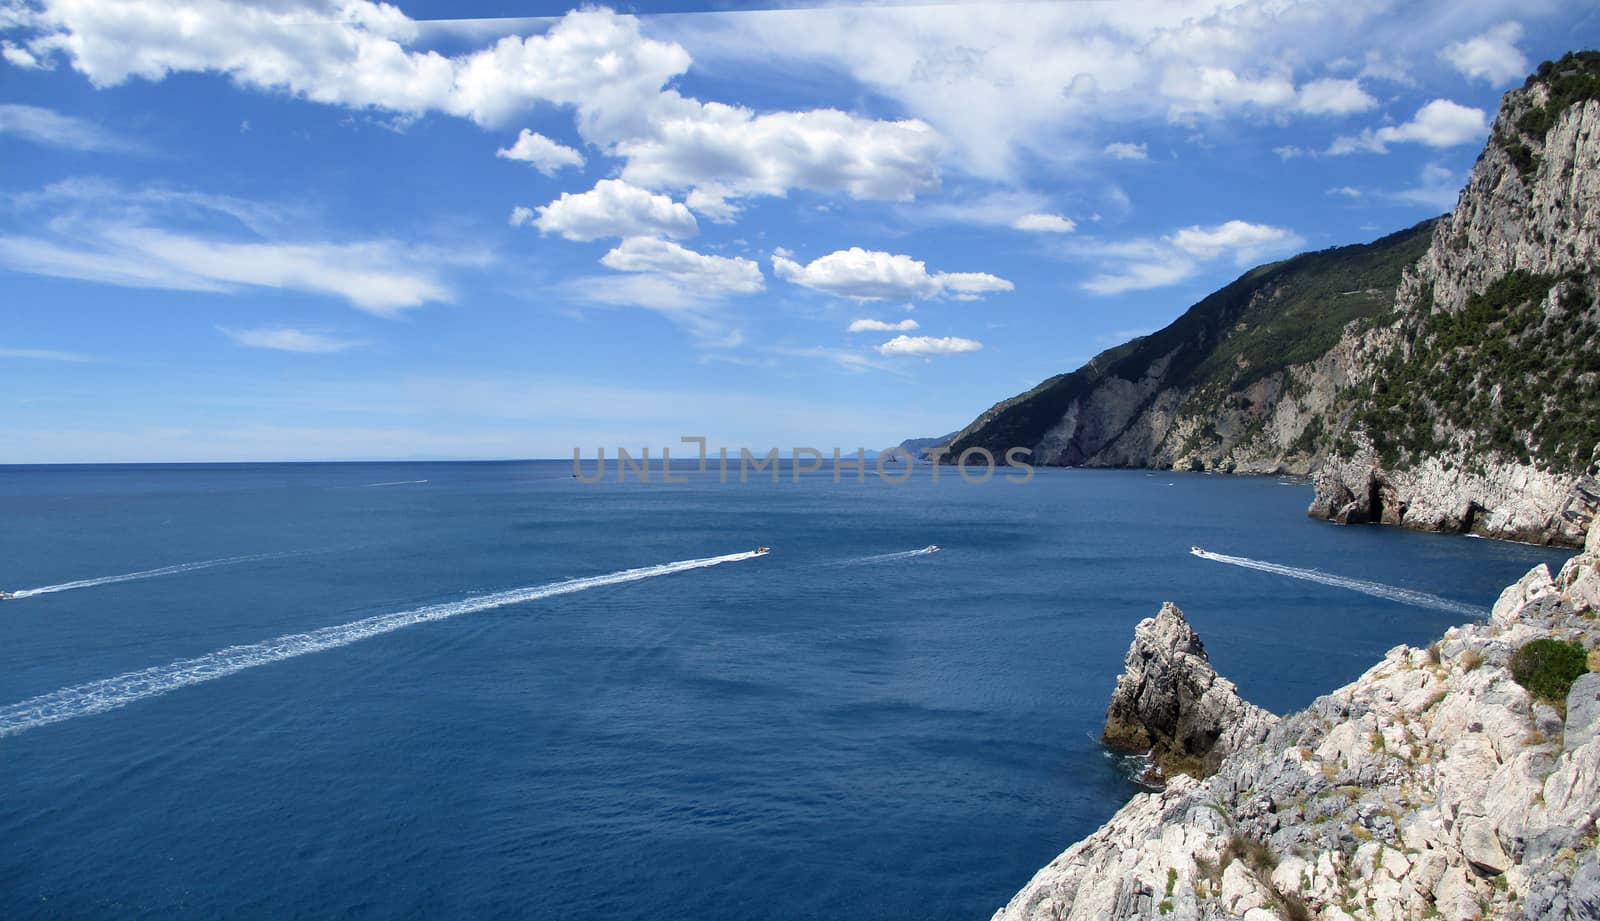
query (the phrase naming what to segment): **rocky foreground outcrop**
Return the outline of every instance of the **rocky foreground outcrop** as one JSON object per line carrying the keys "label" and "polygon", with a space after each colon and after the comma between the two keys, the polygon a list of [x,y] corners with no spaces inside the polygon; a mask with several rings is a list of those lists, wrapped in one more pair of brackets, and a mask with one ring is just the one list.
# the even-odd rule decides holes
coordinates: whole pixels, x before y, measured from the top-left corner
{"label": "rocky foreground outcrop", "polygon": [[[1488,621],[1455,627],[1427,649],[1398,646],[1356,681],[1271,724],[1262,741],[1237,748],[1206,778],[1175,776],[1161,792],[1137,795],[1105,825],[1046,865],[995,917],[996,921],[1084,919],[1376,919],[1445,918],[1600,919],[1600,859],[1596,847],[1600,800],[1600,673],[1580,676],[1563,702],[1536,701],[1511,675],[1512,653],[1536,638],[1575,640],[1593,653],[1600,631],[1600,525],[1594,526],[1585,547],[1554,578],[1542,564],[1503,592]],[[1186,668],[1197,658],[1173,617],[1141,623],[1149,642]]]}
{"label": "rocky foreground outcrop", "polygon": [[1177,606],[1169,602],[1153,617],[1138,624],[1107,711],[1103,740],[1108,746],[1126,752],[1147,753],[1153,773],[1147,780],[1160,780],[1180,774],[1203,776],[1213,773],[1228,754],[1263,741],[1278,718],[1241,698],[1232,682],[1220,676],[1211,665],[1202,642]]}

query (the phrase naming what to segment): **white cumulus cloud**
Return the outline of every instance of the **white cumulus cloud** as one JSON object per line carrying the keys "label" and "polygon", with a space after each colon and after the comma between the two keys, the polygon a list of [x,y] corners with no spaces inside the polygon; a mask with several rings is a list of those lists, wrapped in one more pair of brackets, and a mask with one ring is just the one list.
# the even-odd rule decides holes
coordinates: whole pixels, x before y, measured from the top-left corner
{"label": "white cumulus cloud", "polygon": [[1513,20],[1500,24],[1475,37],[1448,45],[1440,52],[1440,56],[1464,76],[1482,80],[1493,85],[1501,85],[1522,78],[1529,70],[1528,61],[1516,45],[1523,35],[1522,26]]}
{"label": "white cumulus cloud", "polygon": [[929,273],[924,262],[905,255],[853,247],[831,253],[804,265],[782,254],[774,254],[772,260],[775,276],[791,283],[843,297],[861,300],[899,300],[922,299],[948,294],[959,299],[972,299],[986,293],[1013,290],[1011,281],[986,273]]}
{"label": "white cumulus cloud", "polygon": [[[871,199],[903,200],[938,186],[942,139],[926,123],[915,119],[882,122],[831,109],[758,114],[746,108],[685,97],[667,85],[688,71],[692,58],[680,43],[646,38],[637,17],[592,8],[568,12],[540,35],[505,35],[486,47],[454,56],[416,48],[421,26],[394,6],[365,0],[281,0],[267,5],[221,0],[124,0],[113,4],[46,0],[28,22],[38,34],[28,41],[29,54],[62,55],[97,87],[115,86],[134,78],[158,80],[177,72],[223,73],[242,87],[358,109],[379,108],[413,118],[435,111],[497,127],[542,104],[570,109],[582,140],[624,161],[621,177],[637,185],[690,192],[696,209],[721,222],[736,210],[728,199],[783,195],[795,187]],[[504,154],[514,157],[527,138],[526,160],[552,168],[576,164],[577,151],[525,135]]]}
{"label": "white cumulus cloud", "polygon": [[1294,233],[1284,228],[1235,220],[1231,220],[1212,227],[1193,226],[1179,230],[1167,239],[1180,251],[1204,260],[1230,256],[1240,265],[1256,260],[1267,250],[1281,249],[1287,245],[1300,245],[1303,241]]}
{"label": "white cumulus cloud", "polygon": [[764,279],[757,264],[751,259],[702,254],[668,241],[645,237],[629,237],[601,258],[601,264],[618,271],[634,273],[646,273],[671,279],[702,296],[719,297],[734,294],[748,294],[764,290]]}
{"label": "white cumulus cloud", "polygon": [[542,35],[503,37],[490,46],[455,57],[409,48],[418,39],[418,25],[395,6],[363,0],[244,3],[227,0],[127,0],[115,3],[45,0],[33,23],[42,32],[27,43],[33,54],[62,54],[97,87],[116,86],[132,78],[159,80],[175,72],[216,72],[247,88],[290,94],[318,102],[358,108],[374,107],[411,115],[437,111],[496,126],[541,102],[575,107],[581,128],[595,137],[617,137],[634,131],[666,82],[687,71],[690,56],[680,45],[644,39],[637,19],[597,8],[569,13]]}
{"label": "white cumulus cloud", "polygon": [[1411,78],[1396,62],[1413,61],[1513,16],[1558,18],[1560,5],[1501,0],[1456,4],[1443,16],[1436,5],[1325,0],[1285,3],[1276,0],[1167,0],[1149,3],[901,4],[790,4],[789,8],[680,17],[651,23],[653,34],[669,35],[692,50],[697,62],[725,68],[770,68],[773,74],[840,71],[944,136],[964,172],[1017,184],[1027,180],[1032,157],[1055,163],[1102,157],[1103,131],[1124,132],[1129,124],[1220,119],[1338,118],[1373,109],[1371,82],[1404,82]]}
{"label": "white cumulus cloud", "polygon": [[[543,233],[554,233],[574,241],[589,241],[602,238],[662,235],[677,238],[693,236],[698,230],[696,219],[686,206],[663,194],[656,194],[621,180],[600,180],[591,191],[580,193],[563,193],[558,199],[538,208],[532,222]],[[518,212],[514,212],[512,220],[516,224]],[[518,209],[525,217],[527,209]]]}
{"label": "white cumulus cloud", "polygon": [[1014,290],[1014,284],[1009,280],[987,273],[964,272],[938,273],[934,277],[945,293],[960,300],[976,300],[985,294],[1003,292]]}
{"label": "white cumulus cloud", "polygon": [[743,340],[736,323],[723,308],[724,302],[733,296],[757,293],[766,286],[758,265],[750,259],[702,254],[672,242],[648,237],[629,237],[601,258],[601,264],[622,274],[614,276],[592,276],[575,280],[569,286],[582,298],[596,303],[641,307],[657,311],[689,331],[702,345],[731,346]]}
{"label": "white cumulus cloud", "polygon": [[878,346],[877,351],[885,356],[902,355],[946,355],[977,351],[983,348],[982,343],[975,340],[953,336],[939,337],[900,335]]}
{"label": "white cumulus cloud", "polygon": [[878,332],[911,331],[919,328],[917,321],[909,318],[894,322],[868,318],[866,319],[857,319],[849,324],[848,331],[852,333],[867,332]]}
{"label": "white cumulus cloud", "polygon": [[0,57],[13,66],[25,69],[42,69],[47,65],[28,50],[9,41],[0,41]]}
{"label": "white cumulus cloud", "polygon": [[759,115],[743,107],[681,99],[669,94],[655,116],[648,134],[616,143],[614,153],[627,159],[621,178],[652,188],[693,189],[696,208],[715,218],[728,207],[726,199],[759,196],[781,196],[791,189],[800,188],[871,200],[907,200],[939,186],[938,157],[942,147],[939,136],[925,123],[913,120],[888,122],[865,119],[832,109]]}
{"label": "white cumulus cloud", "polygon": [[542,134],[524,128],[510,147],[497,150],[496,157],[526,162],[544,175],[551,176],[564,167],[582,167],[586,161],[579,151],[556,142]]}
{"label": "white cumulus cloud", "polygon": [[1122,160],[1148,160],[1147,146],[1143,143],[1121,142],[1114,142],[1106,145],[1103,149],[1103,153],[1113,159]]}
{"label": "white cumulus cloud", "polygon": [[226,327],[218,327],[219,331],[238,344],[249,347],[308,354],[331,354],[345,351],[360,345],[356,341],[341,339],[323,333],[286,327],[266,327],[250,329],[234,329]]}
{"label": "white cumulus cloud", "polygon": [[1415,143],[1439,148],[1471,143],[1481,143],[1488,129],[1488,121],[1483,110],[1462,105],[1446,99],[1435,99],[1422,106],[1411,120],[1402,124],[1364,130],[1358,135],[1337,137],[1327,152],[1333,156],[1360,152],[1386,153],[1391,143]]}
{"label": "white cumulus cloud", "polygon": [[1299,111],[1315,115],[1344,115],[1369,110],[1377,105],[1377,100],[1366,92],[1355,79],[1338,79],[1324,78],[1305,83],[1299,90],[1295,108]]}

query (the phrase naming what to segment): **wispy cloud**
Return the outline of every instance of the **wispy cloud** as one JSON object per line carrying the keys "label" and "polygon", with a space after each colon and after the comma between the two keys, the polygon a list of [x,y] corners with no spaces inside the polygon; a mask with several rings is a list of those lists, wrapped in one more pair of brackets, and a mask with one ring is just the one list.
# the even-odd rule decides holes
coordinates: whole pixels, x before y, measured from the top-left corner
{"label": "wispy cloud", "polygon": [[1241,266],[1304,246],[1303,238],[1286,228],[1237,220],[1232,220],[1213,226],[1190,226],[1158,238],[1142,238],[1113,242],[1086,242],[1067,251],[1070,255],[1102,264],[1108,261],[1122,263],[1119,267],[1094,275],[1080,285],[1084,290],[1097,294],[1109,295],[1168,286],[1186,280],[1207,265],[1225,260]]}
{"label": "wispy cloud", "polygon": [[770,350],[776,354],[791,358],[823,361],[853,372],[882,371],[904,376],[904,371],[881,359],[871,355],[847,349],[819,347],[776,347]]}
{"label": "wispy cloud", "polygon": [[127,153],[141,151],[143,146],[113,133],[90,121],[62,114],[47,108],[21,104],[0,104],[0,134],[7,134],[38,144],[88,152],[118,152]]}
{"label": "wispy cloud", "polygon": [[219,326],[218,330],[238,344],[249,347],[306,354],[331,354],[345,351],[363,344],[357,341],[342,339],[318,331],[307,331],[286,327],[268,327],[249,329],[235,329]]}
{"label": "wispy cloud", "polygon": [[1146,143],[1114,142],[1106,145],[1103,149],[1103,153],[1110,158],[1120,160],[1148,160],[1148,152]]}
{"label": "wispy cloud", "polygon": [[439,266],[483,261],[481,254],[449,253],[380,238],[350,242],[295,238],[277,208],[240,199],[161,187],[128,190],[100,180],[76,180],[12,197],[12,207],[29,215],[38,232],[0,235],[0,266],[20,272],[135,287],[193,291],[230,292],[252,287],[284,289],[337,297],[362,310],[383,316],[453,296],[439,276]]}
{"label": "wispy cloud", "polygon": [[1430,163],[1422,167],[1417,184],[1390,194],[1390,198],[1442,212],[1453,209],[1458,199],[1462,182],[1455,172],[1437,163]]}
{"label": "wispy cloud", "polygon": [[1060,233],[1069,233],[1076,229],[1075,222],[1058,214],[1036,212],[1023,215],[1012,222],[1011,226],[1015,229],[1029,232]]}
{"label": "wispy cloud", "polygon": [[75,363],[95,363],[100,360],[95,357],[74,352],[44,349],[32,349],[0,347],[0,359],[33,360]]}

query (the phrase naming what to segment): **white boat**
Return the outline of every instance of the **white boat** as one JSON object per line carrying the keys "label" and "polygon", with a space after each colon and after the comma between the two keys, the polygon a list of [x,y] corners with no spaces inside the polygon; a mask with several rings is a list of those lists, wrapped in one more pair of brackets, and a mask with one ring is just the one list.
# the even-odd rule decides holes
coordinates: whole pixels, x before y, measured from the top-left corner
{"label": "white boat", "polygon": [[0,591],[0,600],[9,600],[15,598],[14,593],[10,592]]}
{"label": "white boat", "polygon": [[1200,546],[1196,545],[1192,545],[1190,550],[1191,554],[1199,556],[1205,552]]}
{"label": "white boat", "polygon": [[938,552],[941,548],[935,544],[931,544],[923,550],[926,552],[930,553],[934,552]]}
{"label": "white boat", "polygon": [[764,555],[770,553],[770,548],[765,546],[758,546],[754,552],[758,555]]}

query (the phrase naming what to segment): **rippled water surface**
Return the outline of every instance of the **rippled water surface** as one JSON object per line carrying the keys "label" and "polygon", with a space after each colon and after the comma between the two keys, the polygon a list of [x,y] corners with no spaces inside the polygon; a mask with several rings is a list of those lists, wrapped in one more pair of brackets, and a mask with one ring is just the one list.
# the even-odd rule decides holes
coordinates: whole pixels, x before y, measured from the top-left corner
{"label": "rippled water surface", "polygon": [[1252,701],[1283,711],[1352,679],[1398,642],[1425,643],[1538,562],[1560,563],[1559,551],[1378,528],[1340,528],[1303,518],[1309,487],[1273,478],[1044,470],[1028,484],[970,484],[920,468],[907,484],[834,482],[828,473],[739,485],[692,473],[688,484],[578,483],[564,462],[537,463],[0,468],[0,588],[27,593],[0,608],[0,917],[228,917],[985,918],[1058,850],[1104,821],[1131,789],[1093,739],[1134,625],[1170,599],[1184,607],[1220,667]]}

